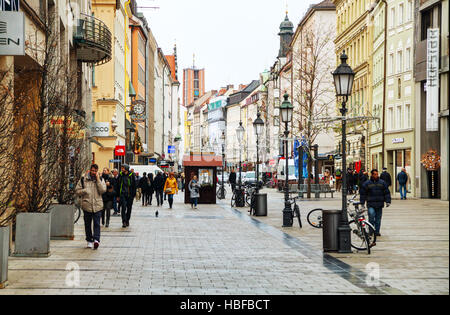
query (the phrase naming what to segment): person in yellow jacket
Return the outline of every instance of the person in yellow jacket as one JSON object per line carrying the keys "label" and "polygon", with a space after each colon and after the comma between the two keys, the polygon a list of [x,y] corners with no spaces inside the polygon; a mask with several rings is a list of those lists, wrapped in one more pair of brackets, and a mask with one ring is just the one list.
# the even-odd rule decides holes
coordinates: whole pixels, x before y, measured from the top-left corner
{"label": "person in yellow jacket", "polygon": [[170,208],[171,210],[173,205],[173,200],[174,194],[178,194],[178,187],[176,177],[175,179],[174,174],[175,173],[171,172],[165,183],[164,187],[164,191],[167,195]]}

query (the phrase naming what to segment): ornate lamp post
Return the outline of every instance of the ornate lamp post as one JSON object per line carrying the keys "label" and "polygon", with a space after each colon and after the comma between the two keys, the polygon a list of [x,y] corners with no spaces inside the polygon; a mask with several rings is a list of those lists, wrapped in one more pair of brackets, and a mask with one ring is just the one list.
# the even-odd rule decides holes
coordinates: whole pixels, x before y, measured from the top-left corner
{"label": "ornate lamp post", "polygon": [[341,63],[337,68],[333,74],[337,97],[342,97],[342,107],[340,111],[342,115],[342,164],[343,168],[342,198],[342,214],[338,230],[339,232],[339,253],[351,253],[351,230],[348,223],[347,206],[347,186],[346,181],[347,177],[346,152],[346,117],[347,110],[346,105],[349,95],[351,95],[355,74],[351,68],[346,62],[348,58],[344,51],[341,57]]}
{"label": "ornate lamp post", "polygon": [[259,137],[262,135],[264,127],[264,121],[259,117],[262,115],[258,111],[256,120],[253,123],[254,128],[256,136],[256,149],[257,153],[256,176],[256,181],[257,185],[256,189],[256,193],[259,194]]}
{"label": "ornate lamp post", "polygon": [[[239,181],[238,190],[236,193],[236,206],[240,207],[244,206],[242,198],[243,197],[242,190],[242,182],[241,171],[242,167],[241,154],[242,150],[239,150]],[[242,125],[242,121],[240,121],[239,126],[236,130],[236,134],[239,145],[241,147],[243,140],[245,131]]]}
{"label": "ornate lamp post", "polygon": [[289,171],[288,142],[287,138],[289,134],[288,125],[292,121],[293,115],[293,105],[289,101],[289,95],[286,93],[284,96],[284,101],[280,107],[280,111],[281,119],[285,124],[285,130],[284,134],[285,138],[285,157],[286,161],[285,176],[285,206],[283,210],[283,227],[292,227],[293,223],[292,209],[289,200]]}
{"label": "ornate lamp post", "polygon": [[220,192],[221,199],[225,199],[225,194],[224,181],[225,163],[225,142],[226,138],[225,135],[225,131],[223,131],[221,136],[222,144],[222,177],[221,190],[221,194]]}

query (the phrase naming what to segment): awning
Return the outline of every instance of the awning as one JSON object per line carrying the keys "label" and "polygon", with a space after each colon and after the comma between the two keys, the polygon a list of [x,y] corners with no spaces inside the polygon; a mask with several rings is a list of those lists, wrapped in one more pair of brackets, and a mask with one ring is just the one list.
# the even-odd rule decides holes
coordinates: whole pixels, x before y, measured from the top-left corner
{"label": "awning", "polygon": [[187,166],[208,167],[221,167],[223,163],[222,158],[222,156],[218,155],[185,155],[183,158],[183,166]]}

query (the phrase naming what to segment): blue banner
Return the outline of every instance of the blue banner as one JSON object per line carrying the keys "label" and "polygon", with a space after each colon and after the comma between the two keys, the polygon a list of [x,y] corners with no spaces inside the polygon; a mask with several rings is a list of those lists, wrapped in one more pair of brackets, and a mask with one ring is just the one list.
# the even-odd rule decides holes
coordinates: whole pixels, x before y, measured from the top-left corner
{"label": "blue banner", "polygon": [[294,143],[294,155],[295,171],[295,175],[297,179],[299,176],[299,156],[298,149],[300,145],[299,141],[297,140],[295,140]]}

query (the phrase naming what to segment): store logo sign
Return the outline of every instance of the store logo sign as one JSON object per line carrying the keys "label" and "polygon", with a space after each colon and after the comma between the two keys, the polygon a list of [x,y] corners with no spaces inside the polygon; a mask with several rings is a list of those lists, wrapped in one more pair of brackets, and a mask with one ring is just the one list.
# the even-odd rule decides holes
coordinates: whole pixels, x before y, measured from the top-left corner
{"label": "store logo sign", "polygon": [[110,135],[110,130],[109,123],[99,122],[93,122],[91,126],[91,135],[94,137],[109,137]]}
{"label": "store logo sign", "polygon": [[25,47],[24,43],[25,31],[25,21],[23,12],[4,11],[0,11],[0,55],[7,56],[21,56],[25,55]]}

